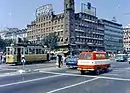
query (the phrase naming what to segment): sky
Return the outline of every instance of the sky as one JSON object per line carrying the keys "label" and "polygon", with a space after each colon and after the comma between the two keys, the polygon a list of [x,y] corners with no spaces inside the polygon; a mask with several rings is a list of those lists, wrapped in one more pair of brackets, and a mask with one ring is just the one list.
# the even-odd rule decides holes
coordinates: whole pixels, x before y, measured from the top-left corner
{"label": "sky", "polygon": [[[63,12],[63,8],[64,0],[0,0],[0,29],[7,27],[20,28],[26,28],[27,24],[28,24],[35,19],[35,12],[37,7],[47,4],[53,4],[53,9],[55,12],[56,13],[54,14]],[[115,16],[117,21],[125,26],[129,24],[130,24],[130,14],[126,14],[126,13],[130,13],[130,0],[75,0],[76,13],[81,11],[81,3],[84,2],[89,2],[93,5],[92,6],[96,7],[97,17],[106,19],[111,20]]]}

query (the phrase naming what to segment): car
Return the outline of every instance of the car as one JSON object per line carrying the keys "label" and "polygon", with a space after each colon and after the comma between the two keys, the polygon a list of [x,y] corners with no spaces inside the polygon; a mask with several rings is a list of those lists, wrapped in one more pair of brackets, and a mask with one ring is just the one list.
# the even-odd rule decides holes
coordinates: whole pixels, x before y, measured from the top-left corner
{"label": "car", "polygon": [[127,60],[129,63],[130,65],[130,58],[129,56]]}
{"label": "car", "polygon": [[77,68],[78,56],[72,56],[72,57],[66,60],[66,66],[69,68]]}
{"label": "car", "polygon": [[115,60],[118,62],[127,62],[127,60],[128,56],[125,54],[118,54],[117,56],[116,54]]}

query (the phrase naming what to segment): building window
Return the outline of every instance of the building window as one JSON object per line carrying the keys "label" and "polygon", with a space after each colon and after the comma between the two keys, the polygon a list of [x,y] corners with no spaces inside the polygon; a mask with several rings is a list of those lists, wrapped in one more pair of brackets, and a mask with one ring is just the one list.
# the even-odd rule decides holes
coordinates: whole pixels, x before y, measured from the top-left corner
{"label": "building window", "polygon": [[63,25],[61,25],[61,29],[63,29]]}
{"label": "building window", "polygon": [[55,26],[57,23],[57,21],[55,21]]}
{"label": "building window", "polygon": [[63,19],[61,19],[61,23],[63,23]]}

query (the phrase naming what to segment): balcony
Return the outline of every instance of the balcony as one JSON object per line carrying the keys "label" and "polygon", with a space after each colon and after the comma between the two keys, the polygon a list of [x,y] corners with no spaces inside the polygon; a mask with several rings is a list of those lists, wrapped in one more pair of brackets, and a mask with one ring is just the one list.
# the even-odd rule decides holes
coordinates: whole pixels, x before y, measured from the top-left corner
{"label": "balcony", "polygon": [[99,27],[96,29],[100,30],[104,30],[104,28]]}
{"label": "balcony", "polygon": [[83,30],[75,29],[75,31],[81,32],[85,32]]}

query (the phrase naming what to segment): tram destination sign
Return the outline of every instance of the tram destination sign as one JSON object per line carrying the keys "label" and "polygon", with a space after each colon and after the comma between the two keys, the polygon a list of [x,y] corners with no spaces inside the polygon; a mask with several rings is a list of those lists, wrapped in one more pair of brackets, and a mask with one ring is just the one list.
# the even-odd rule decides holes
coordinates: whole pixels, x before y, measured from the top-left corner
{"label": "tram destination sign", "polygon": [[45,4],[47,5],[40,6],[40,7],[36,9],[36,17],[43,16],[51,15],[53,11],[53,8],[52,4]]}

